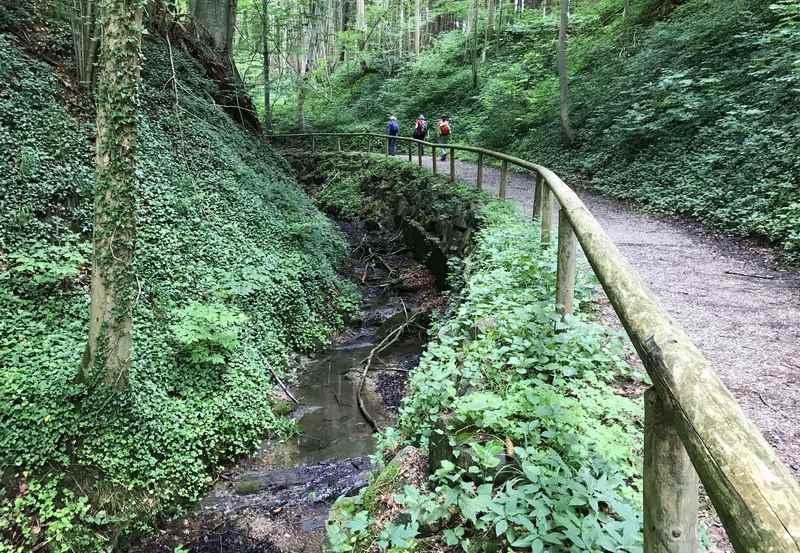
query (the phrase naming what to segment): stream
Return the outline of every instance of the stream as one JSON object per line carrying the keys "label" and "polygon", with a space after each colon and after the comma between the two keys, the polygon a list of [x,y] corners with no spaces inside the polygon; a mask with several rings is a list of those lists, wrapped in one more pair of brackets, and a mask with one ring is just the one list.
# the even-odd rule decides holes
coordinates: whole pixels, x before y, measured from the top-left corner
{"label": "stream", "polygon": [[[373,428],[358,408],[357,391],[366,356],[411,312],[427,313],[442,303],[432,274],[406,252],[401,242],[376,232],[367,232],[362,225],[340,224],[355,247],[347,272],[359,286],[363,297],[360,312],[326,349],[298,359],[297,381],[292,391],[300,403],[291,416],[297,420],[300,434],[284,441],[265,440],[257,451],[226,471],[191,513],[161,530],[151,542],[135,551],[151,553],[173,553],[178,545],[192,553],[320,552],[323,546],[325,521],[331,505],[341,495],[354,495],[367,484],[371,466],[369,457],[377,448]],[[418,364],[425,337],[424,325],[407,331],[376,357],[362,393],[365,408],[381,428],[392,423],[404,392],[407,373]]]}

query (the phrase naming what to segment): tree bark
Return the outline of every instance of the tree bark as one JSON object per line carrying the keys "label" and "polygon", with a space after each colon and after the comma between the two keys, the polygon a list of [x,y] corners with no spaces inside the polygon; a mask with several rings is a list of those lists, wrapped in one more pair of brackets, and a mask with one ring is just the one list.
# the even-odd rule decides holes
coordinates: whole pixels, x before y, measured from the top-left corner
{"label": "tree bark", "polygon": [[143,1],[139,0],[105,0],[104,5],[102,56],[97,99],[96,180],[93,237],[93,262],[89,335],[82,365],[82,376],[86,382],[99,382],[118,390],[126,389],[132,353],[133,323],[132,313],[138,293],[137,279],[133,271],[133,261],[136,243],[136,152],[142,30]]}
{"label": "tree bark", "polygon": [[571,146],[574,142],[575,138],[575,133],[571,125],[569,114],[569,97],[567,67],[567,36],[569,20],[569,0],[561,0],[560,5],[560,23],[558,47],[558,61],[560,92],[560,121],[562,142],[567,146]]}

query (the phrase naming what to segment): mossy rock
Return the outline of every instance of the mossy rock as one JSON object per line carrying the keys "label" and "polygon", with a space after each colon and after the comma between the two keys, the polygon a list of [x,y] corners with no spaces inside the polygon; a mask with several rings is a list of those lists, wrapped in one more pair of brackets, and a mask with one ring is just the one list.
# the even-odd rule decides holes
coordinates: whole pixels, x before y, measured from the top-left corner
{"label": "mossy rock", "polygon": [[[380,498],[388,494],[400,491],[406,482],[399,476],[401,467],[405,464],[410,457],[419,455],[419,450],[412,446],[407,446],[398,452],[384,468],[375,474],[368,486],[356,497],[341,497],[334,503],[328,516],[327,525],[346,524],[357,512],[366,511],[372,516],[376,515],[380,509]],[[323,546],[323,552],[334,551],[327,537]]]}

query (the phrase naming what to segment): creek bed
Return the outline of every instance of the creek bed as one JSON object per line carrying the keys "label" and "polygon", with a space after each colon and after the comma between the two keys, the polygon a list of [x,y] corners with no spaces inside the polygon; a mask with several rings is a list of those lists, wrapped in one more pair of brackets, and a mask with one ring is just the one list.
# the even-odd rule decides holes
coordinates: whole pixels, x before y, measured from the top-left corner
{"label": "creek bed", "polygon": [[[225,472],[207,495],[189,516],[165,529],[151,542],[135,551],[172,553],[178,544],[191,553],[222,552],[233,553],[321,551],[325,522],[330,506],[339,496],[355,494],[367,484],[371,466],[369,456],[376,448],[374,429],[358,408],[357,391],[364,360],[381,340],[410,312],[427,313],[441,304],[433,275],[392,239],[377,232],[367,232],[361,224],[343,224],[342,228],[356,246],[347,270],[361,289],[363,300],[359,314],[328,348],[300,359],[297,382],[293,392],[300,402],[292,415],[298,422],[300,433],[291,439],[277,442],[268,440],[251,456]],[[381,428],[391,424],[404,389],[407,372],[418,364],[425,337],[424,326],[415,326],[378,355],[362,392],[365,408]]]}

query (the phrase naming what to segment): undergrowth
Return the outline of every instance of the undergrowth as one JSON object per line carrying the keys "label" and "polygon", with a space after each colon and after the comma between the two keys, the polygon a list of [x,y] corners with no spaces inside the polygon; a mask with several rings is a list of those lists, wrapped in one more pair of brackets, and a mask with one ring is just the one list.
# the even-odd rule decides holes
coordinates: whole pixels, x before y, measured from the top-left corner
{"label": "undergrowth", "polygon": [[292,433],[293,427],[271,396],[272,384],[265,362],[284,372],[289,352],[309,349],[325,341],[355,305],[355,290],[335,273],[347,253],[345,240],[296,185],[285,162],[255,137],[242,130],[210,99],[214,86],[198,63],[178,49],[173,53],[180,99],[173,97],[169,52],[160,39],[151,38],[145,45],[138,193],[138,245],[134,266],[140,289],[134,311],[134,359],[128,392],[117,396],[81,384],[76,377],[87,334],[93,190],[93,114],[90,100],[70,97],[55,68],[24,53],[14,37],[0,33],[0,153],[0,375],[0,462],[3,491],[0,495],[0,552],[20,553],[42,548],[55,552],[124,550],[130,537],[202,495],[225,464],[253,450],[265,436]]}
{"label": "undergrowth", "polygon": [[[400,485],[401,480],[378,471],[371,485],[357,497],[339,502],[328,527],[329,548],[335,552],[444,550],[489,551],[520,549],[538,551],[641,551],[640,474],[641,444],[641,404],[615,394],[615,382],[632,376],[622,354],[622,341],[592,320],[596,316],[583,310],[562,320],[554,308],[555,262],[553,249],[539,246],[538,227],[525,220],[513,206],[482,198],[478,216],[478,231],[467,259],[452,262],[453,310],[433,325],[430,342],[418,368],[412,374],[397,425],[382,433],[380,459],[387,459],[402,446],[413,445],[429,452],[432,476],[422,486]],[[586,307],[592,284],[585,273],[580,275],[577,303]],[[362,186],[361,198],[387,193],[371,186]],[[337,191],[334,186],[327,194],[353,197],[349,188]],[[399,162],[386,162],[392,170]]]}

